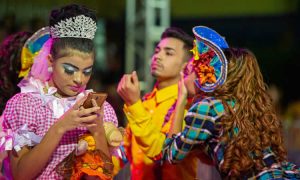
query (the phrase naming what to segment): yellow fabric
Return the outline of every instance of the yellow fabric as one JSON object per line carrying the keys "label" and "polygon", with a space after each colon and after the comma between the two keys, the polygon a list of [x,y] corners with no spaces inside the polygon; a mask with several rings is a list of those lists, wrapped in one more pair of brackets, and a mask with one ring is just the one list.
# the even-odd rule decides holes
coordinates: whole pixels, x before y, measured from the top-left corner
{"label": "yellow fabric", "polygon": [[27,76],[33,64],[34,58],[38,53],[39,52],[37,52],[33,54],[31,53],[29,49],[24,47],[22,50],[21,55],[21,69],[19,73],[19,77],[23,77]]}
{"label": "yellow fabric", "polygon": [[87,150],[90,150],[91,151],[96,149],[96,143],[92,135],[90,134],[85,134],[81,136],[79,140],[78,144],[81,144],[81,141],[86,141],[88,145]]}
{"label": "yellow fabric", "polygon": [[117,174],[120,170],[122,167],[121,168],[122,165],[120,160],[119,157],[117,157],[113,155],[112,156],[112,162],[114,166],[112,174],[112,176],[118,175]]}
{"label": "yellow fabric", "polygon": [[177,165],[172,165],[165,163],[163,167],[161,167],[154,163],[153,158],[160,154],[167,134],[169,131],[171,121],[163,126],[166,115],[171,107],[175,103],[178,93],[178,84],[173,85],[157,91],[155,87],[152,92],[146,96],[146,100],[137,102],[129,107],[124,106],[124,111],[128,120],[128,127],[124,145],[127,151],[127,153],[131,162],[131,175],[132,179],[156,179],[159,177],[170,179],[174,178],[179,179],[194,179],[196,176],[196,160],[195,156],[189,156],[181,163]]}

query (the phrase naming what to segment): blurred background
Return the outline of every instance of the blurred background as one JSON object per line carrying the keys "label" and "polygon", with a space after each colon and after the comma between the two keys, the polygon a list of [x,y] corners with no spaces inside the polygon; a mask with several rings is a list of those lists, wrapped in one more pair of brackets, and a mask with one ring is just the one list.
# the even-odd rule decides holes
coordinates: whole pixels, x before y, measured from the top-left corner
{"label": "blurred background", "polygon": [[198,25],[209,26],[224,36],[230,46],[246,47],[253,51],[256,55],[266,82],[270,88],[269,90],[279,117],[282,118],[290,160],[300,165],[300,88],[298,79],[300,70],[300,4],[298,0],[219,0],[212,0],[206,1],[200,0],[90,0],[0,0],[0,38],[1,42],[8,35],[18,31],[25,30],[33,32],[48,24],[47,18],[51,9],[70,3],[77,3],[82,4],[96,11],[98,18],[98,28],[95,42],[97,49],[96,66],[90,86],[97,91],[105,91],[109,93],[109,102],[115,107],[121,126],[127,125],[122,112],[123,103],[116,93],[116,86],[122,75],[137,70],[140,79],[143,92],[149,91],[153,81],[149,73],[149,61],[155,45],[159,39],[162,31],[169,26],[176,26],[182,28],[192,36],[192,27]]}

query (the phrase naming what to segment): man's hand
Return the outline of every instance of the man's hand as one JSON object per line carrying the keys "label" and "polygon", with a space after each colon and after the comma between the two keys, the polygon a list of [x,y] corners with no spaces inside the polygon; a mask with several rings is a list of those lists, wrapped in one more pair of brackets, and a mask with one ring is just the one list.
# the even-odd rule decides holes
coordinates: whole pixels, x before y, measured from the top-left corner
{"label": "man's hand", "polygon": [[118,85],[117,91],[118,93],[125,102],[126,105],[131,105],[137,102],[140,98],[140,90],[138,77],[135,70],[134,72],[133,70],[132,74],[124,74]]}

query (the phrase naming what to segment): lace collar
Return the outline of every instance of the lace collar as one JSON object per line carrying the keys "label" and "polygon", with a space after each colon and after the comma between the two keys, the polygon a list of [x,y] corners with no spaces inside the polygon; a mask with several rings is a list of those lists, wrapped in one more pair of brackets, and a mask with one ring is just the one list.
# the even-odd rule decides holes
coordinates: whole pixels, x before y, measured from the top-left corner
{"label": "lace collar", "polygon": [[92,90],[86,90],[73,97],[62,98],[61,96],[57,94],[57,88],[48,86],[48,82],[44,82],[38,79],[36,79],[32,77],[31,77],[27,79],[24,79],[20,82],[18,86],[20,87],[21,91],[21,93],[29,93],[36,97],[40,98],[43,102],[43,106],[48,106],[53,111],[53,115],[55,119],[60,117],[74,105],[76,101],[80,99],[90,92],[92,92]]}

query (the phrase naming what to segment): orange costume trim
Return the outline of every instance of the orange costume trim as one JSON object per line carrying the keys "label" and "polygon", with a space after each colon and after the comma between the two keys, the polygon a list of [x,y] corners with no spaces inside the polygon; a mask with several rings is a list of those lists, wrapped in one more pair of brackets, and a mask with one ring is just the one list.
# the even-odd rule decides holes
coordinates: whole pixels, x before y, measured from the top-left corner
{"label": "orange costume trim", "polygon": [[56,169],[58,173],[66,179],[75,180],[79,180],[85,176],[91,176],[100,178],[102,180],[111,180],[112,178],[113,164],[111,158],[105,155],[101,150],[95,149],[95,142],[92,136],[88,134],[87,135],[83,135],[80,139],[80,141],[83,140],[87,142],[88,146],[86,150],[83,154],[78,155],[75,150],[69,155],[58,165],[57,169]]}
{"label": "orange costume trim", "polygon": [[75,164],[73,167],[73,171],[70,179],[73,180],[77,180],[86,175],[91,176],[99,177],[102,180],[111,180],[112,178],[112,168],[109,168],[113,166],[111,161],[109,162],[105,161],[100,157],[104,155],[100,150],[96,150],[92,151],[88,151],[84,154],[80,156],[76,156]]}

